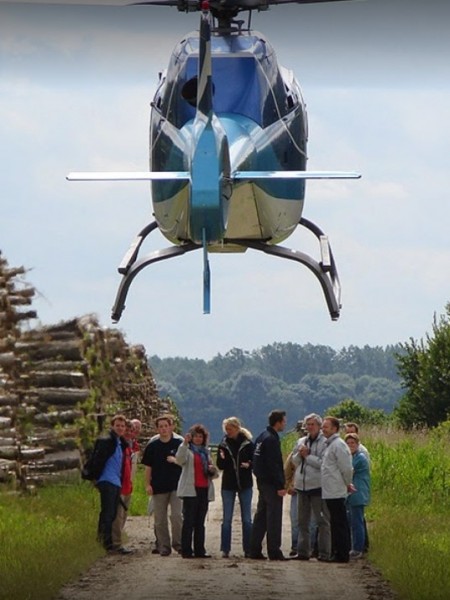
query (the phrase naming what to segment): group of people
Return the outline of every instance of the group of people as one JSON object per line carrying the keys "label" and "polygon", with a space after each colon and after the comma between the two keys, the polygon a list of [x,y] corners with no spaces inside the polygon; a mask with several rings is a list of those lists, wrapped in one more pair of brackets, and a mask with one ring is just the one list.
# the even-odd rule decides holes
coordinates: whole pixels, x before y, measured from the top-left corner
{"label": "group of people", "polygon": [[[224,559],[231,553],[232,523],[236,497],[239,501],[242,532],[242,549],[245,557],[254,560],[308,560],[314,556],[325,562],[347,562],[352,558],[360,558],[367,549],[368,541],[364,510],[370,499],[370,460],[367,451],[359,441],[357,424],[346,423],[345,437],[341,437],[339,420],[329,415],[323,419],[317,414],[310,414],[303,419],[301,436],[284,462],[279,435],[286,427],[286,412],[274,409],[268,416],[268,426],[253,442],[251,434],[235,416],[223,420],[223,438],[218,446],[215,464],[208,446],[208,432],[203,424],[194,424],[184,436],[177,434],[173,417],[167,414],[159,416],[155,422],[157,433],[151,438],[143,451],[141,461],[144,466],[146,491],[151,499],[156,544],[152,552],[166,558],[174,551],[186,559],[211,557],[205,546],[205,523],[209,504],[214,498],[215,491],[214,480],[222,473],[221,483],[222,515],[220,550]],[[100,493],[101,507],[97,536],[109,552],[130,553],[122,544],[121,536],[131,495],[134,472],[139,454],[137,439],[140,423],[126,420],[121,414],[113,417],[110,434],[95,443],[103,447],[96,484]],[[289,558],[281,552],[283,500],[287,494],[291,497],[291,521],[292,545]],[[254,480],[258,491],[256,510],[252,516],[252,501]],[[262,551],[266,540],[267,556]]]}
{"label": "group of people", "polygon": [[302,424],[305,434],[300,437],[285,463],[285,473],[289,479],[288,490],[291,495],[291,530],[293,534],[291,554],[298,560],[308,560],[315,555],[320,561],[345,563],[352,559],[361,558],[368,547],[368,538],[364,512],[364,508],[370,503],[370,461],[368,451],[360,442],[358,434],[358,426],[354,423],[346,423],[344,437],[340,436],[340,420],[329,415],[323,419],[317,414],[313,413],[306,416]]}

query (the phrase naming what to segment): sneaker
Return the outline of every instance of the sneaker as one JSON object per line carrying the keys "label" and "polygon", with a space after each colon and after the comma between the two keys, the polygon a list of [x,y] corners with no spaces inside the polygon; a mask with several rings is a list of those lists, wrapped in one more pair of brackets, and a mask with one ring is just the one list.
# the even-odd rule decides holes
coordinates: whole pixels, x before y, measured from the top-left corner
{"label": "sneaker", "polygon": [[357,560],[363,558],[363,552],[354,551],[352,550],[349,555],[351,560]]}
{"label": "sneaker", "polygon": [[294,549],[290,551],[289,556],[292,557],[296,556],[297,554],[297,550],[294,550]]}
{"label": "sneaker", "polygon": [[229,552],[222,552],[222,558],[229,558]]}

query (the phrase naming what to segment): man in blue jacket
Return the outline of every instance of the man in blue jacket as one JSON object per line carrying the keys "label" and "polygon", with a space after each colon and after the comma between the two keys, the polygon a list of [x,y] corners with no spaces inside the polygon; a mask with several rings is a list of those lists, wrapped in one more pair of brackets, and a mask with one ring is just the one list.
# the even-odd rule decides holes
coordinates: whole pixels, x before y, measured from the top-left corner
{"label": "man in blue jacket", "polygon": [[108,552],[113,550],[112,533],[112,526],[115,519],[121,491],[124,453],[127,443],[123,436],[126,430],[126,418],[122,415],[115,415],[111,421],[111,428],[108,436],[97,438],[93,453],[93,464],[92,469],[96,486],[100,494],[100,501],[101,507],[98,524],[98,538]]}
{"label": "man in blue jacket", "polygon": [[281,551],[282,514],[283,498],[286,494],[285,479],[279,433],[284,430],[286,423],[286,412],[281,410],[273,410],[269,415],[269,426],[258,437],[255,442],[255,448],[253,458],[253,471],[256,477],[259,496],[256,510],[253,521],[250,545],[250,559],[265,559],[262,550],[262,543],[265,536],[267,537],[267,550],[269,560],[288,560]]}

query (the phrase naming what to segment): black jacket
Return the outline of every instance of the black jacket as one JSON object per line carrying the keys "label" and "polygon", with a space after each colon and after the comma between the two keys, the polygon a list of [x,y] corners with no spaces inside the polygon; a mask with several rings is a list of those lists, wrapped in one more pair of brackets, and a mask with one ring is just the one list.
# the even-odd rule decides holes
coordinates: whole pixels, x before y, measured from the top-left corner
{"label": "black jacket", "polygon": [[[217,458],[217,467],[223,471],[222,482],[222,489],[227,490],[239,491],[253,486],[252,467],[254,444],[244,434],[239,433],[236,439],[225,436],[219,444]],[[240,464],[250,462],[250,468],[243,468]],[[224,453],[224,458],[221,458],[221,449]]]}
{"label": "black jacket", "polygon": [[278,490],[285,489],[285,479],[280,440],[277,432],[269,425],[266,430],[259,435],[255,442],[255,448],[253,458],[253,471],[257,479],[258,483],[266,483],[274,486]]}
{"label": "black jacket", "polygon": [[[99,479],[107,461],[114,453],[116,449],[118,437],[112,429],[107,436],[97,438],[91,458],[91,463],[90,467],[93,475],[93,479],[95,480]],[[119,437],[123,452],[126,448],[128,443],[122,438]]]}

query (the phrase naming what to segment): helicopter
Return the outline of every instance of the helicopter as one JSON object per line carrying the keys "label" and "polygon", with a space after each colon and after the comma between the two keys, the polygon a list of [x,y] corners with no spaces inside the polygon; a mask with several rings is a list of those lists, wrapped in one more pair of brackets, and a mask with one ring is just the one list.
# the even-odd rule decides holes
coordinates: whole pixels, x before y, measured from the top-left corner
{"label": "helicopter", "polygon": [[[175,6],[180,13],[200,12],[199,30],[189,33],[175,46],[166,69],[160,72],[156,91],[151,103],[149,171],[140,172],[71,172],[65,177],[70,181],[150,181],[154,220],[145,226],[132,241],[117,270],[122,276],[110,317],[116,323],[121,319],[131,282],[146,266],[200,249],[203,256],[203,313],[211,312],[211,277],[209,253],[242,253],[250,249],[297,262],[309,269],[319,281],[332,320],[339,319],[341,307],[341,288],[337,269],[328,237],[316,224],[302,216],[305,196],[305,184],[307,179],[356,179],[361,177],[360,173],[335,171],[307,171],[308,129],[306,107],[299,84],[292,72],[278,63],[274,49],[265,36],[251,28],[252,13],[270,10],[271,5],[292,3],[307,4],[343,0],[151,0],[147,2],[100,1],[91,4]],[[317,239],[320,261],[303,252],[280,246],[299,227],[305,228]],[[171,242],[170,246],[139,257],[142,243],[156,228]],[[240,19],[241,13],[247,13],[247,19]]]}

